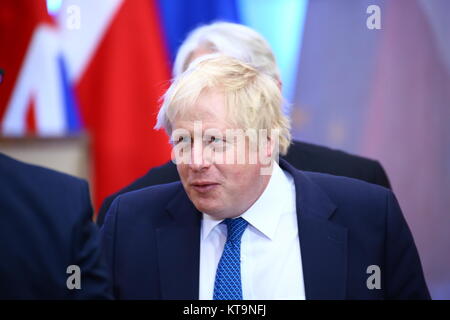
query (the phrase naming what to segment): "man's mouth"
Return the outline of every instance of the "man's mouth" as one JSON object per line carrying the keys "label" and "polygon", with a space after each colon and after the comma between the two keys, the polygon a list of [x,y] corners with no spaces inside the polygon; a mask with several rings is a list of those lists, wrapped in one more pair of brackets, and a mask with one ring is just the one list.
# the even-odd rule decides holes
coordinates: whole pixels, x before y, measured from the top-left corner
{"label": "man's mouth", "polygon": [[217,187],[219,186],[219,184],[214,182],[211,182],[205,181],[203,182],[197,182],[191,183],[191,187],[196,191],[200,193],[207,193],[213,190]]}

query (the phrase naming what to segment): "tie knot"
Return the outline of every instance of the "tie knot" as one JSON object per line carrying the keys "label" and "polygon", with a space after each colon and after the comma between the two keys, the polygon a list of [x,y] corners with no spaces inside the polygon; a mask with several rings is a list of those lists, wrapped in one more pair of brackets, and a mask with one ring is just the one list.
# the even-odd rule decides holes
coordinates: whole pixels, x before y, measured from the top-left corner
{"label": "tie knot", "polygon": [[227,241],[238,242],[240,242],[242,236],[248,224],[248,222],[244,219],[240,217],[239,218],[233,219],[225,219],[225,222],[227,226],[227,230],[228,234],[227,237]]}

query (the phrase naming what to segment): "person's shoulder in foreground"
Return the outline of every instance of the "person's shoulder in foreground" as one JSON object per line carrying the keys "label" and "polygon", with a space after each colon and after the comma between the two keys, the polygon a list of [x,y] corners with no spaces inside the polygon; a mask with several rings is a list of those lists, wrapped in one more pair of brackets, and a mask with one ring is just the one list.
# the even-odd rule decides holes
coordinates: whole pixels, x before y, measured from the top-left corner
{"label": "person's shoulder in foreground", "polygon": [[[390,184],[387,176],[381,164],[377,161],[321,146],[304,142],[294,140],[288,151],[287,155],[282,157],[299,170],[325,173],[359,179],[371,183],[380,185],[390,189]],[[121,194],[150,186],[178,181],[179,178],[176,167],[171,160],[164,165],[151,169],[147,173],[124,188],[106,198],[103,202],[97,217],[97,225],[102,226],[104,222],[105,216],[114,199]]]}
{"label": "person's shoulder in foreground", "polygon": [[[106,268],[100,254],[98,229],[92,221],[92,211],[87,183],[83,180],[48,169],[23,163],[0,153],[0,233],[3,240],[0,244],[0,299],[101,299],[110,297],[107,280]],[[67,269],[71,265],[80,267],[80,289],[68,289],[68,278],[76,272],[74,268]],[[75,279],[71,284],[78,286]]]}
{"label": "person's shoulder in foreground", "polygon": [[[298,225],[306,295],[306,299],[430,299],[417,250],[413,238],[393,193],[385,188],[354,179],[325,174],[299,171],[284,160],[280,160],[281,168],[291,174],[295,182]],[[198,238],[200,230],[201,214],[190,201],[179,181],[168,184],[149,187],[121,195],[113,203],[102,230],[104,246],[112,272],[116,298],[173,299],[198,299],[198,263],[199,251]],[[378,267],[380,280],[370,284],[370,276],[374,271]]]}

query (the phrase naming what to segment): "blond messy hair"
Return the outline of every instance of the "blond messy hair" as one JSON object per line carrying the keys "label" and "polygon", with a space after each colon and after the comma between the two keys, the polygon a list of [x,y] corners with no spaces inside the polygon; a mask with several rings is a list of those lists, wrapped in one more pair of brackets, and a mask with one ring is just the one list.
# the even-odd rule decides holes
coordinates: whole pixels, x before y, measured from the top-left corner
{"label": "blond messy hair", "polygon": [[163,102],[157,118],[156,129],[164,128],[168,135],[172,135],[172,123],[179,117],[183,117],[196,102],[200,95],[207,90],[217,90],[224,94],[229,120],[242,129],[266,130],[269,137],[274,129],[279,132],[279,151],[281,155],[285,155],[291,142],[289,119],[281,111],[282,99],[281,93],[274,78],[239,60],[220,54],[213,54],[201,57],[191,64],[188,70],[175,79],[163,97]]}

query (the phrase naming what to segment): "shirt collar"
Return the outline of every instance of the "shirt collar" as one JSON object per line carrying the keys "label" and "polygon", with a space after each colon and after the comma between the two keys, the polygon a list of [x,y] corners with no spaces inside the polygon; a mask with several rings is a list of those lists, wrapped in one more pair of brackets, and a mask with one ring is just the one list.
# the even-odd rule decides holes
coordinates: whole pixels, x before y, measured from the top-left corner
{"label": "shirt collar", "polygon": [[[292,195],[292,191],[293,181],[291,177],[281,169],[277,162],[274,161],[272,174],[268,184],[262,194],[252,206],[240,216],[256,229],[271,240],[274,238],[280,217],[286,210],[286,205],[291,201],[284,201],[280,203],[277,199],[281,199]],[[223,219],[216,219],[204,213],[203,214],[202,227],[201,236],[203,241],[215,227],[223,221]]]}
{"label": "shirt collar", "polygon": [[202,222],[201,235],[201,239],[204,240],[217,225],[221,223],[224,219],[217,219],[207,214],[203,213],[202,214],[202,218],[203,216]]}
{"label": "shirt collar", "polygon": [[246,220],[255,228],[267,237],[272,240],[275,236],[276,231],[282,214],[286,211],[286,205],[290,203],[290,201],[280,201],[280,199],[287,200],[286,196],[290,197],[292,192],[291,183],[283,170],[279,167],[278,163],[274,161],[272,175],[266,188],[262,194],[258,199],[247,211],[242,214],[242,217]]}

